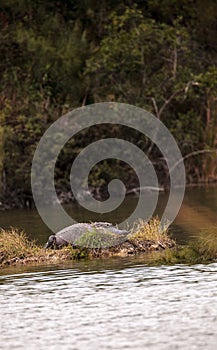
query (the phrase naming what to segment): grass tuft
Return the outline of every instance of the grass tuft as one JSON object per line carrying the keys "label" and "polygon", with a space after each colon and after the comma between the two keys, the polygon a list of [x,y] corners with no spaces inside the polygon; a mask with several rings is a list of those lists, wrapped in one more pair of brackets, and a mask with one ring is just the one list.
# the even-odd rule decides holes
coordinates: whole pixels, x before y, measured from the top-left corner
{"label": "grass tuft", "polygon": [[208,229],[205,229],[201,231],[198,237],[191,242],[190,247],[196,251],[199,256],[203,258],[203,260],[207,261],[212,260],[216,260],[217,258],[217,226],[213,226]]}
{"label": "grass tuft", "polygon": [[37,253],[39,249],[40,248],[36,246],[34,242],[30,242],[24,232],[19,232],[18,230],[11,228],[9,231],[3,230],[0,231],[0,264],[3,260],[18,259],[22,259],[27,257],[33,254],[33,253]]}
{"label": "grass tuft", "polygon": [[176,247],[177,248],[173,250],[167,249],[158,253],[152,253],[150,260],[150,264],[159,265],[190,264],[203,263],[207,263],[212,262],[217,260],[217,227],[215,226],[208,229],[202,230],[198,237],[196,237],[191,241],[190,241],[188,245]]}
{"label": "grass tuft", "polygon": [[79,250],[71,250],[70,247],[64,247],[59,250],[46,250],[41,247],[36,245],[34,241],[29,241],[25,233],[16,229],[11,228],[10,230],[0,230],[0,266],[23,264],[32,263],[50,263],[72,259],[84,258],[84,252]]}
{"label": "grass tuft", "polygon": [[167,247],[173,246],[175,245],[175,241],[173,241],[169,235],[168,228],[166,225],[163,227],[158,217],[151,218],[148,222],[141,219],[138,220],[135,224],[133,228],[131,233],[128,236],[129,241],[135,244],[138,244],[149,241],[156,245],[157,244],[161,247],[165,249]]}

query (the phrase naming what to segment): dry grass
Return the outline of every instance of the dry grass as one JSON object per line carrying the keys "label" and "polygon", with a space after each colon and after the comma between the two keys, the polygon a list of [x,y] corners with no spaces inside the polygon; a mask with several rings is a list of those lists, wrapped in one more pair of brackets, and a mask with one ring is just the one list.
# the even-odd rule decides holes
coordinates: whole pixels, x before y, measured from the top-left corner
{"label": "dry grass", "polygon": [[135,244],[141,244],[144,242],[151,242],[156,245],[164,249],[167,247],[173,246],[175,245],[175,241],[173,241],[169,235],[167,226],[163,227],[162,226],[158,217],[154,217],[156,218],[153,218],[147,222],[141,219],[140,219],[135,223],[131,233],[128,236],[129,241]]}
{"label": "dry grass", "polygon": [[37,253],[39,252],[40,248],[36,246],[34,242],[30,242],[24,232],[20,232],[17,230],[12,228],[8,231],[4,230],[1,230],[0,235],[0,263],[3,259],[5,260],[9,259],[14,258],[22,259]]}
{"label": "dry grass", "polygon": [[42,263],[55,263],[59,261],[82,258],[84,256],[84,252],[76,249],[74,250],[70,247],[65,247],[60,250],[46,250],[41,247],[36,245],[35,242],[29,241],[25,233],[13,228],[7,231],[5,230],[0,230],[0,267],[2,266],[22,264],[33,263],[31,264]]}
{"label": "dry grass", "polygon": [[193,249],[198,252],[198,255],[203,257],[203,259],[208,260],[216,260],[217,258],[217,226],[214,226],[207,229],[202,230],[198,238],[195,239],[191,244],[192,249]]}

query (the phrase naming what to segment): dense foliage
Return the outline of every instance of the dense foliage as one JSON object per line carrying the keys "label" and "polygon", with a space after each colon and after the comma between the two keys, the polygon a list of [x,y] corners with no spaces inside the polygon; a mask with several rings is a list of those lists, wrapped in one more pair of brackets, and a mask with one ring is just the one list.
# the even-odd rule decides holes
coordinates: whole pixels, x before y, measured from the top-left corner
{"label": "dense foliage", "polygon": [[[183,0],[151,0],[106,0],[102,1],[90,0],[44,0],[2,0],[0,18],[0,99],[1,103],[0,118],[0,198],[19,206],[27,204],[31,199],[30,176],[31,162],[38,141],[50,124],[68,110],[84,105],[101,101],[114,101],[123,102],[146,108],[164,122],[176,139],[185,158],[188,182],[212,181],[217,179],[217,162],[216,158],[217,134],[217,1]],[[65,147],[57,163],[56,178],[57,191],[62,192],[69,190],[69,165],[73,159],[86,144],[100,138],[112,136],[114,130],[103,127],[95,131],[89,130],[85,133],[80,134]],[[90,175],[90,184],[93,189],[105,188],[109,180],[118,176],[123,179],[129,189],[138,185],[132,170],[120,162],[104,161]],[[129,130],[126,137],[146,151],[151,150],[149,157],[158,161],[157,170],[161,184],[165,184],[166,169],[156,149],[150,145],[148,140],[138,140],[138,135]]]}

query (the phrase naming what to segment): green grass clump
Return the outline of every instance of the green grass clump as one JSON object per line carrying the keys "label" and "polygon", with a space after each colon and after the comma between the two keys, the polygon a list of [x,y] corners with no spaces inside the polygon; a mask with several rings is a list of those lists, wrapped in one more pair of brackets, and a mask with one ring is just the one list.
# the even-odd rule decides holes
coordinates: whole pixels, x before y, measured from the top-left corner
{"label": "green grass clump", "polygon": [[113,233],[108,230],[104,230],[94,229],[90,231],[88,231],[75,241],[75,246],[80,247],[82,247],[90,249],[105,249],[119,244],[125,238],[121,236],[123,235],[118,235]]}
{"label": "green grass clump", "polygon": [[77,249],[73,248],[71,245],[67,247],[65,247],[66,250],[70,252],[71,256],[72,259],[75,260],[79,260],[84,259],[89,257],[89,252],[87,248],[75,248]]}
{"label": "green grass clump", "polygon": [[157,266],[161,265],[165,265],[186,264],[193,264],[198,262],[198,260],[199,256],[195,250],[188,246],[181,246],[174,249],[165,248],[167,249],[157,252],[152,252],[149,257],[148,262],[149,265],[157,265]]}
{"label": "green grass clump", "polygon": [[188,244],[183,246],[179,246],[172,250],[170,249],[165,249],[164,251],[152,253],[150,257],[150,264],[159,265],[190,264],[203,263],[207,263],[212,262],[217,260],[217,227],[213,227],[202,231],[201,232],[198,237],[194,237]]}

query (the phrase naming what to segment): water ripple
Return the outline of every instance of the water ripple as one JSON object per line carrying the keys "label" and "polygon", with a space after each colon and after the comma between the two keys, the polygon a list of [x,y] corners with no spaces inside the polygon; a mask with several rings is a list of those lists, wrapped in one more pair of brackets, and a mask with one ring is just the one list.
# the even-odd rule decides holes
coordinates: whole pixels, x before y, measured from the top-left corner
{"label": "water ripple", "polygon": [[39,349],[43,348],[52,349],[144,349],[164,350],[175,349],[216,349],[217,293],[216,287],[217,277],[217,264],[188,266],[181,265],[175,266],[148,267],[141,264],[130,266],[126,264],[120,265],[114,269],[105,266],[91,271],[87,266],[81,270],[78,266],[39,272],[33,271],[17,274],[0,276],[0,303],[1,311],[0,330],[0,348],[7,350],[14,348],[19,349]]}

